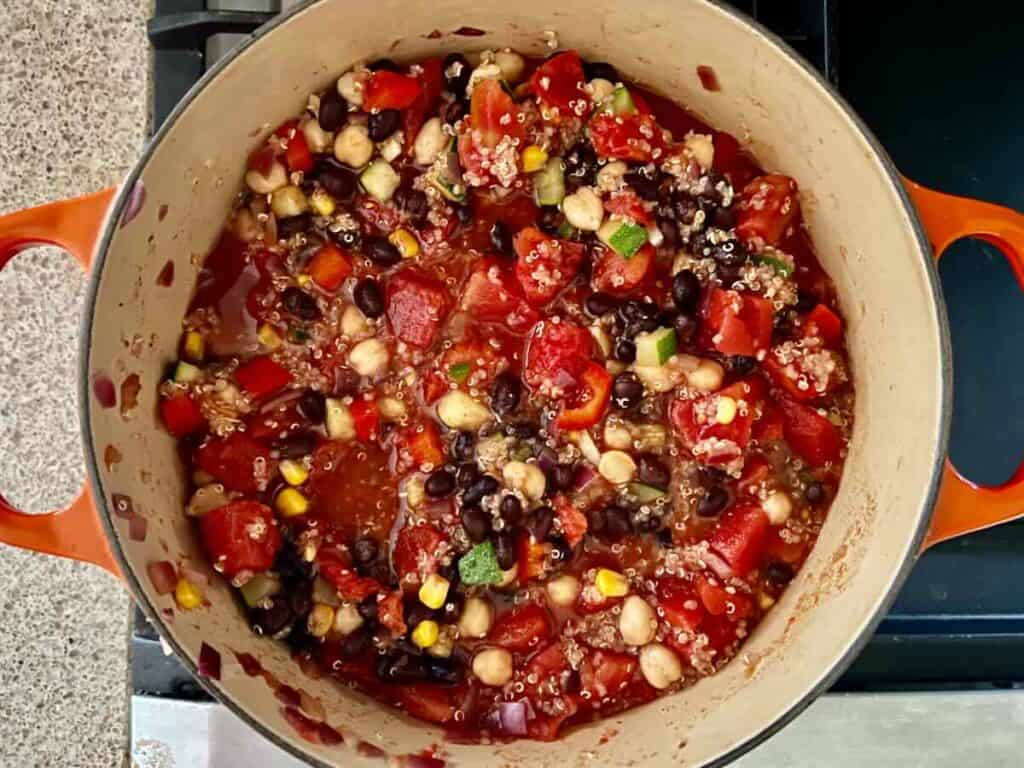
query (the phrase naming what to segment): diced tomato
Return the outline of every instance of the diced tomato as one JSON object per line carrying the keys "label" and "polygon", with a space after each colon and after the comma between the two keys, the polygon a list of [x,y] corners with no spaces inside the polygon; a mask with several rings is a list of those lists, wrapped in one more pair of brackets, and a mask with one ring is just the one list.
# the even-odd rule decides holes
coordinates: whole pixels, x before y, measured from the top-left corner
{"label": "diced tomato", "polygon": [[431,524],[407,525],[400,530],[397,536],[392,555],[392,565],[402,584],[412,582],[419,583],[421,579],[436,571],[442,545],[448,541],[443,533]]}
{"label": "diced tomato", "polygon": [[235,374],[235,379],[243,389],[255,398],[260,398],[273,393],[285,387],[292,381],[292,377],[288,370],[276,362],[269,356],[261,356],[252,359],[238,368]]}
{"label": "diced tomato", "polygon": [[732,621],[738,621],[751,615],[754,607],[750,597],[740,592],[730,593],[723,587],[702,575],[697,582],[697,592],[703,605],[711,616],[724,616]]}
{"label": "diced tomato", "polygon": [[594,117],[589,124],[589,131],[595,152],[601,158],[623,160],[644,163],[652,161],[664,151],[665,146],[662,130],[652,116],[639,114],[631,115],[619,115],[601,114]]}
{"label": "diced tomato", "polygon": [[743,242],[755,249],[759,249],[764,245],[776,246],[781,241],[798,214],[797,184],[792,178],[778,174],[770,174],[753,179],[744,187],[737,208],[736,234]]}
{"label": "diced tomato", "polygon": [[583,244],[547,236],[534,226],[519,231],[513,240],[517,258],[515,273],[528,302],[534,306],[542,306],[553,300],[575,277],[583,259],[585,248]]}
{"label": "diced tomato", "polygon": [[[491,177],[492,164],[496,159],[492,151],[507,137],[521,141],[525,135],[525,129],[520,120],[520,111],[511,98],[496,79],[487,79],[476,84],[471,98],[470,113],[465,132],[459,137],[458,150],[461,166],[468,181],[477,186],[483,186]],[[514,146],[509,145],[503,152],[502,166],[508,166],[510,162],[518,164],[517,153]],[[509,187],[508,175],[514,175],[513,170],[518,172],[518,168],[503,168],[501,182]]]}
{"label": "diced tomato", "polygon": [[330,242],[319,248],[314,254],[307,267],[307,272],[315,283],[321,288],[330,292],[335,292],[352,272],[352,265],[347,255],[338,247]]}
{"label": "diced tomato", "polygon": [[690,582],[678,577],[666,576],[658,581],[656,590],[659,607],[666,621],[676,628],[694,632],[698,629],[704,617],[705,612],[698,600],[695,588]]}
{"label": "diced tomato", "polygon": [[456,708],[453,702],[454,695],[453,691],[429,684],[421,683],[394,686],[390,691],[396,695],[399,703],[409,715],[434,723],[447,723],[454,717]]}
{"label": "diced tomato", "polygon": [[270,171],[276,159],[275,149],[269,145],[263,145],[249,155],[247,163],[248,169],[254,170],[262,175],[266,176]]}
{"label": "diced tomato", "polygon": [[426,116],[432,112],[441,94],[443,85],[443,64],[441,58],[430,58],[419,63],[421,71],[417,76],[420,87],[419,93],[416,98],[403,113],[403,127],[407,152],[411,154],[414,149],[414,141],[426,119]]}
{"label": "diced tomato", "polygon": [[[680,398],[672,402],[669,408],[669,417],[684,446],[692,451],[704,441],[714,438],[718,441],[727,441],[736,447],[734,452],[722,449],[719,453],[709,454],[702,453],[698,458],[704,463],[712,465],[727,464],[739,455],[749,444],[753,426],[764,395],[764,385],[760,379],[752,378],[735,383],[716,393],[692,400]],[[718,423],[716,417],[721,397],[730,397],[741,405],[732,421],[727,424]]]}
{"label": "diced tomato", "polygon": [[[235,432],[225,438],[209,440],[197,449],[195,458],[197,466],[202,470],[212,476],[230,490],[253,494],[260,490],[260,477],[264,480],[272,476],[274,468],[271,460],[269,448],[243,432]],[[261,465],[263,469],[258,479],[257,470]]]}
{"label": "diced tomato", "polygon": [[725,512],[708,538],[709,546],[727,562],[734,574],[743,577],[759,565],[763,557],[771,524],[766,514],[759,506],[751,504],[737,504]]}
{"label": "diced tomato", "polygon": [[434,468],[440,467],[444,462],[444,447],[436,426],[433,422],[427,421],[420,424],[403,429],[399,434],[396,441],[397,453],[396,465],[399,471],[404,471],[410,468],[428,465]]}
{"label": "diced tomato", "polygon": [[[763,360],[763,367],[775,385],[781,388],[793,398],[800,401],[810,401],[823,396],[833,389],[839,382],[838,376],[826,373],[824,382],[817,380],[808,373],[805,355],[810,354],[817,356],[829,356],[835,353],[824,351],[803,350],[801,354],[784,365],[779,361],[775,349]],[[800,388],[802,382],[805,388]]]}
{"label": "diced tomato", "polygon": [[783,539],[780,534],[785,529],[781,527],[771,529],[766,547],[766,554],[769,561],[773,560],[795,565],[802,561],[806,554],[810,544],[806,537],[802,537],[796,541]]}
{"label": "diced tomato", "polygon": [[556,641],[535,653],[528,663],[526,670],[527,677],[534,676],[538,681],[542,681],[549,677],[556,676],[569,669],[569,664],[560,642]]}
{"label": "diced tomato", "polygon": [[556,122],[569,118],[585,116],[589,111],[589,98],[583,87],[586,81],[580,57],[575,51],[566,51],[552,57],[541,64],[535,71],[531,78],[530,83],[542,107],[547,108],[542,112],[545,118]]}
{"label": "diced tomato", "polygon": [[261,572],[271,567],[282,544],[282,539],[272,511],[269,507],[254,501],[235,501],[206,513],[199,518],[200,534],[205,548],[212,562],[223,575],[229,579],[244,571]]}
{"label": "diced tomato", "polygon": [[644,203],[634,191],[628,187],[611,193],[604,201],[605,210],[622,218],[631,220],[640,225],[646,226],[654,222],[651,212],[645,207]]}
{"label": "diced tomato", "polygon": [[549,320],[538,322],[530,332],[525,353],[524,378],[531,387],[550,390],[556,388],[563,392],[576,390],[580,374],[589,362],[594,343],[593,338],[586,329],[563,318],[556,322]]}
{"label": "diced tomato", "polygon": [[364,86],[362,108],[367,112],[391,109],[402,110],[414,103],[421,92],[421,84],[416,78],[387,70],[381,69],[373,72]]}
{"label": "diced tomato", "polygon": [[385,234],[392,232],[400,224],[400,215],[396,206],[388,205],[383,205],[378,201],[368,195],[358,195],[355,202],[355,209],[358,216],[365,222]]}
{"label": "diced tomato", "polygon": [[471,314],[475,319],[487,322],[501,322],[514,331],[522,331],[532,326],[540,316],[524,299],[519,285],[503,270],[491,260],[484,260],[470,275],[464,287],[460,301],[460,307]]}
{"label": "diced tomato", "polygon": [[524,531],[520,535],[517,544],[518,553],[517,564],[517,576],[521,584],[525,584],[534,579],[542,577],[546,571],[545,566],[551,545],[536,541],[528,532]]}
{"label": "diced tomato", "polygon": [[614,695],[629,683],[633,676],[638,664],[636,657],[628,654],[604,650],[596,650],[585,658],[580,667],[581,690],[589,693],[591,702],[599,702],[606,697]]}
{"label": "diced tomato", "polygon": [[784,435],[782,416],[778,408],[771,401],[766,401],[763,406],[761,416],[755,423],[752,430],[752,438],[762,444],[782,440]]}
{"label": "diced tomato", "polygon": [[611,396],[612,377],[603,365],[589,361],[579,374],[577,390],[570,395],[558,416],[556,423],[559,428],[572,430],[584,429],[597,423],[603,416]]}
{"label": "diced tomato", "polygon": [[181,437],[197,431],[206,425],[206,420],[196,400],[188,392],[180,392],[168,398],[161,399],[159,406],[161,417],[168,432],[175,437]]}
{"label": "diced tomato", "polygon": [[446,382],[452,381],[461,386],[468,383],[477,388],[484,388],[503,369],[507,366],[507,359],[501,346],[492,345],[491,341],[497,341],[496,337],[486,340],[472,334],[457,343],[441,357],[439,372]]}
{"label": "diced tomato", "polygon": [[287,146],[285,150],[285,160],[289,171],[307,173],[313,169],[314,165],[313,158],[304,134],[301,130],[295,130],[294,135],[287,139]]}
{"label": "diced tomato", "polygon": [[566,540],[570,547],[574,547],[582,540],[588,529],[588,519],[565,495],[559,494],[554,498],[553,503],[559,525]]}
{"label": "diced tomato", "polygon": [[381,419],[376,400],[361,397],[354,400],[350,407],[350,413],[353,419],[357,439],[363,442],[375,441],[380,433]]}
{"label": "diced tomato", "polygon": [[594,268],[592,280],[595,289],[616,296],[624,297],[636,290],[650,275],[655,261],[655,249],[651,244],[645,244],[632,256],[628,258],[609,248],[602,248]]}
{"label": "diced tomato", "polygon": [[316,561],[320,575],[332,585],[345,600],[360,602],[370,595],[382,592],[383,588],[379,582],[372,578],[360,576],[339,554],[327,549],[322,549],[317,552]]}
{"label": "diced tomato", "polygon": [[276,128],[273,135],[282,139],[287,139],[294,132],[298,131],[299,127],[299,120],[295,119],[291,119],[284,122]]}
{"label": "diced tomato", "polygon": [[527,603],[512,609],[498,618],[494,624],[488,636],[488,642],[516,652],[527,652],[549,639],[552,631],[550,620],[545,609],[536,603]]}
{"label": "diced tomato", "polygon": [[396,636],[404,635],[407,631],[407,626],[404,620],[403,594],[400,590],[389,593],[384,598],[378,598],[377,607],[377,615],[379,622]]}
{"label": "diced tomato", "polygon": [[797,402],[789,397],[782,395],[777,400],[783,419],[783,428],[785,439],[793,450],[812,466],[819,467],[839,459],[842,447],[842,438],[837,428],[825,417],[812,408]]}
{"label": "diced tomato", "polygon": [[394,333],[399,339],[413,346],[424,348],[431,346],[450,306],[449,295],[443,283],[415,269],[407,268],[390,277],[386,287],[386,306],[387,316]]}
{"label": "diced tomato", "polygon": [[805,338],[819,337],[826,347],[833,348],[839,346],[842,338],[842,321],[831,309],[824,304],[819,304],[804,317],[802,327],[802,333]]}
{"label": "diced tomato", "polygon": [[748,494],[756,491],[769,476],[771,471],[768,461],[763,456],[754,456],[749,458],[746,462],[742,473],[737,484],[738,489],[741,494]]}
{"label": "diced tomato", "polygon": [[428,405],[430,405],[437,401],[442,395],[449,391],[449,378],[440,372],[435,370],[428,370],[422,376],[421,389],[424,402]]}
{"label": "diced tomato", "polygon": [[704,332],[717,350],[723,354],[753,356],[770,346],[774,311],[771,301],[755,295],[712,287],[703,305]]}
{"label": "diced tomato", "polygon": [[718,131],[713,134],[714,153],[713,160],[713,169],[717,172],[727,176],[734,189],[743,189],[760,171],[749,156],[743,152],[739,142],[732,135],[725,132]]}

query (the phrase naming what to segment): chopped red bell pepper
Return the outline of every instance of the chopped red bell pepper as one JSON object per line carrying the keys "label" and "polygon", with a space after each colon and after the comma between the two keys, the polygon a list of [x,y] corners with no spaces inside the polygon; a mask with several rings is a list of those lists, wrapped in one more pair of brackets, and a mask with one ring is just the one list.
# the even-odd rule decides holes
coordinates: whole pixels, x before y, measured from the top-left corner
{"label": "chopped red bell pepper", "polygon": [[387,316],[395,336],[408,344],[421,348],[429,347],[433,343],[450,306],[449,294],[443,283],[415,269],[407,268],[390,277],[386,287],[386,308]]}
{"label": "chopped red bell pepper", "polygon": [[585,248],[581,243],[550,237],[534,227],[528,227],[517,233],[514,239],[514,246],[517,257],[515,268],[516,277],[529,303],[534,306],[542,306],[550,302],[573,281],[583,260]]}
{"label": "chopped red bell pepper", "polygon": [[831,309],[824,304],[820,303],[803,318],[802,333],[805,338],[819,337],[827,348],[835,348],[840,344],[842,337],[842,321]]}
{"label": "chopped red bell pepper", "polygon": [[597,650],[583,660],[580,670],[581,688],[590,694],[589,701],[596,704],[604,699],[617,693],[630,682],[638,665],[637,658],[631,655],[607,650]]}
{"label": "chopped red bell pepper", "polygon": [[518,543],[517,575],[520,583],[525,584],[534,579],[541,577],[545,572],[545,564],[551,546],[537,541],[527,532],[523,531],[520,535]]}
{"label": "chopped red bell pepper", "polygon": [[293,136],[287,140],[288,144],[285,150],[285,160],[289,171],[307,173],[313,169],[314,165],[313,157],[304,134],[301,130],[296,130]]}
{"label": "chopped red bell pepper", "polygon": [[755,356],[759,351],[768,349],[771,343],[774,310],[771,302],[759,296],[712,287],[703,306],[704,331],[713,346],[720,352],[729,355]]}
{"label": "chopped red bell pepper", "polygon": [[392,564],[401,584],[418,583],[424,578],[437,570],[442,547],[447,541],[447,537],[430,523],[421,525],[407,524],[398,532],[392,554]]}
{"label": "chopped red bell pepper", "polygon": [[307,272],[315,283],[324,290],[330,292],[335,292],[352,272],[352,265],[347,255],[337,246],[332,243],[326,243],[315,252],[307,267]]}
{"label": "chopped red bell pepper", "polygon": [[287,386],[292,380],[292,376],[289,371],[268,356],[261,356],[252,359],[238,368],[235,374],[235,379],[243,389],[255,398],[260,398],[273,393]]}
{"label": "chopped red bell pepper", "polygon": [[538,322],[530,332],[525,353],[524,378],[529,386],[543,390],[557,390],[564,393],[574,391],[583,368],[589,363],[594,344],[593,338],[587,330],[574,322],[561,318],[556,323],[555,319]]}
{"label": "chopped red bell pepper", "polygon": [[737,208],[736,234],[743,242],[757,251],[764,245],[776,246],[781,241],[794,221],[799,211],[796,182],[792,178],[779,174],[770,174],[754,178],[744,187]]}
{"label": "chopped red bell pepper", "polygon": [[658,605],[667,622],[678,628],[693,632],[697,631],[706,613],[697,599],[696,591],[692,583],[679,577],[671,576],[665,576],[658,580],[656,590]]}
{"label": "chopped red bell pepper", "polygon": [[584,538],[589,526],[587,517],[566,496],[559,494],[553,500],[553,505],[559,525],[566,540],[570,547],[574,547]]}
{"label": "chopped red bell pepper", "polygon": [[528,603],[514,608],[501,616],[496,620],[488,636],[488,641],[512,651],[524,653],[538,646],[549,639],[552,631],[551,622],[545,609],[537,603]]}
{"label": "chopped red bell pepper", "polygon": [[380,624],[397,636],[404,635],[408,629],[404,619],[403,594],[399,589],[378,600],[377,607],[377,616]]}
{"label": "chopped red bell pepper", "polygon": [[[195,461],[199,468],[212,476],[228,489],[245,493],[255,493],[260,490],[261,480],[273,476],[275,465],[271,458],[269,448],[246,433],[236,431],[226,438],[218,439],[209,439],[196,450]],[[260,465],[264,468],[257,476],[257,469]]]}
{"label": "chopped red bell pepper", "polygon": [[712,616],[725,616],[732,621],[738,621],[748,617],[753,611],[754,606],[750,597],[738,591],[730,593],[722,586],[702,575],[697,582],[697,592],[703,605]]}
{"label": "chopped red bell pepper", "polygon": [[567,51],[553,56],[542,63],[535,71],[530,80],[530,85],[544,109],[542,113],[546,119],[557,122],[572,118],[581,118],[588,114],[590,103],[589,97],[583,87],[586,81],[580,56],[574,51]]}
{"label": "chopped red bell pepper", "polygon": [[383,587],[376,579],[360,576],[339,554],[323,548],[317,552],[316,560],[320,575],[337,590],[343,599],[350,601],[360,602],[370,595],[384,591]]}
{"label": "chopped red bell pepper", "polygon": [[161,417],[169,433],[175,437],[181,437],[197,431],[206,425],[206,420],[197,401],[188,392],[181,392],[170,397],[161,399],[159,406]]}
{"label": "chopped red bell pepper", "polygon": [[837,428],[825,417],[812,408],[802,404],[784,395],[779,395],[777,402],[782,414],[785,439],[794,451],[812,466],[819,467],[838,460],[842,449],[842,438]]}
{"label": "chopped red bell pepper", "polygon": [[249,154],[247,165],[248,169],[253,170],[265,177],[269,173],[276,159],[275,149],[267,144]]}
{"label": "chopped red bell pepper", "polygon": [[646,163],[656,159],[663,154],[665,147],[662,129],[651,115],[636,114],[632,115],[621,115],[601,114],[594,117],[589,124],[589,130],[593,146],[597,155],[602,158]]}
{"label": "chopped red bell pepper", "polygon": [[398,462],[399,466],[419,467],[430,466],[436,469],[444,463],[445,454],[444,447],[436,426],[432,421],[426,421],[421,424],[405,428],[399,435],[397,440]]}
{"label": "chopped red bell pepper", "polygon": [[364,87],[363,98],[363,109],[369,112],[389,109],[402,110],[413,104],[421,92],[421,84],[416,78],[382,69],[374,72],[368,79]]}
{"label": "chopped red bell pepper", "polygon": [[258,573],[271,567],[282,544],[282,537],[270,508],[255,501],[244,500],[233,502],[208,512],[199,518],[201,538],[212,562],[225,577],[230,578],[244,571]]}
{"label": "chopped red bell pepper", "polygon": [[414,150],[414,142],[428,115],[433,111],[440,97],[443,87],[443,63],[441,58],[431,58],[418,63],[421,70],[417,77],[421,88],[416,98],[403,112],[403,128],[407,152],[411,154]]}
{"label": "chopped red bell pepper", "polygon": [[354,423],[357,439],[362,442],[370,442],[376,440],[380,433],[381,420],[376,399],[357,398],[350,407],[350,412]]}
{"label": "chopped red bell pepper", "polygon": [[771,525],[766,513],[759,506],[745,503],[736,505],[725,512],[708,538],[710,548],[724,559],[735,575],[742,577],[746,575],[760,564],[764,554]]}
{"label": "chopped red bell pepper", "polygon": [[588,362],[579,375],[579,387],[562,409],[556,421],[558,428],[574,430],[587,428],[597,423],[603,416],[611,396],[612,378],[604,366],[594,362]]}

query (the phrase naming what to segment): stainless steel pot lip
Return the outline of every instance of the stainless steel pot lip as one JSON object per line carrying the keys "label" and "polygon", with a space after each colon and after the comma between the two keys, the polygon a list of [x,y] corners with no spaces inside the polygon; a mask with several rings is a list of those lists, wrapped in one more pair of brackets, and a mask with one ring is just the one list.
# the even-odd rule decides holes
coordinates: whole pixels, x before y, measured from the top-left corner
{"label": "stainless steel pot lip", "polygon": [[[819,85],[824,97],[832,101],[871,147],[901,201],[917,242],[919,255],[924,264],[938,327],[940,350],[940,416],[934,442],[932,478],[922,498],[915,533],[899,569],[868,620],[840,658],[805,693],[772,723],[706,764],[710,768],[724,766],[767,740],[801,713],[839,678],[868,642],[908,576],[926,534],[939,489],[947,452],[952,410],[952,354],[946,309],[928,238],[892,160],[872,132],[850,106],[816,70],[779,37],[754,20],[716,0],[697,0],[739,23],[752,27],[768,44],[773,45]],[[97,245],[87,287],[79,337],[79,401],[82,415],[81,428],[88,479],[95,490],[94,498],[111,549],[138,604],[156,628],[165,626],[160,613],[150,604],[120,544],[112,522],[113,517],[99,470],[99,457],[91,435],[92,398],[90,389],[91,347],[90,342],[100,280],[107,253],[128,199],[152,154],[201,91],[250,46],[311,7],[327,0],[307,0],[256,30],[216,64],[189,90],[144,148],[137,162],[124,180],[108,212],[103,234]],[[333,768],[331,764],[300,748],[254,717],[218,684],[199,675],[197,666],[170,634],[160,633],[187,669],[216,700],[281,749],[319,768]]]}

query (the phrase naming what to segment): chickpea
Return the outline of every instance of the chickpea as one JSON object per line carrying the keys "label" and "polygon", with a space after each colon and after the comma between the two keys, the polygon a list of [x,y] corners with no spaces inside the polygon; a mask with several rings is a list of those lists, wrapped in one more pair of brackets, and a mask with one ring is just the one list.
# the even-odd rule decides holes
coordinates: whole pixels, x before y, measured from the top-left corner
{"label": "chickpea", "polygon": [[648,683],[653,687],[659,690],[663,690],[682,678],[682,666],[677,656],[671,649],[659,643],[650,643],[642,648],[639,655],[639,661],[642,674]]}
{"label": "chickpea", "polygon": [[498,648],[488,648],[476,654],[472,662],[472,672],[484,685],[499,687],[504,685],[512,678],[513,670],[513,659],[511,653],[504,649]]}
{"label": "chickpea", "polygon": [[643,646],[652,641],[655,637],[657,622],[654,610],[644,599],[636,595],[631,595],[624,600],[619,617],[619,630],[624,642],[631,646]]}
{"label": "chickpea", "polygon": [[459,636],[470,638],[482,638],[487,636],[493,622],[494,614],[493,606],[485,599],[478,597],[470,597],[465,603],[458,625]]}

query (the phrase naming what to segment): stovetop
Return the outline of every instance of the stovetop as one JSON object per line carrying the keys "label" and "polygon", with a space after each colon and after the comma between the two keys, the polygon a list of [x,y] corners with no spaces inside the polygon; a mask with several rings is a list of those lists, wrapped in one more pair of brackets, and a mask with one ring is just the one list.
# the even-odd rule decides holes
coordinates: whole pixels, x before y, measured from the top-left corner
{"label": "stovetop", "polygon": [[[871,127],[904,173],[924,184],[1024,209],[1022,108],[1012,80],[1024,67],[1024,53],[1014,31],[1021,28],[1024,13],[987,0],[972,2],[971,24],[966,28],[960,4],[913,0],[897,3],[866,0],[841,7],[837,0],[736,0],[735,5],[784,37],[832,81]],[[942,687],[1005,688],[1024,684],[1024,591],[1017,586],[1024,560],[1024,522],[985,531],[937,546],[920,559],[894,606],[871,642],[835,687],[837,691],[878,691]],[[1024,408],[1015,408],[1014,386],[1024,372],[1017,353],[1024,339],[1024,303],[1008,266],[988,244],[966,240],[951,248],[939,268],[949,311],[956,363],[952,457],[971,478],[985,483],[1000,483],[1013,473],[1024,445]],[[281,9],[281,0],[207,0],[158,0],[149,31],[154,47],[154,126],[158,126],[208,64]],[[156,635],[137,611],[132,671],[135,692],[202,700],[206,694],[174,659],[162,653]]]}

